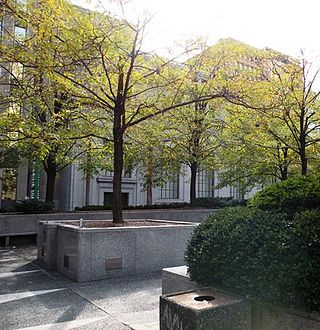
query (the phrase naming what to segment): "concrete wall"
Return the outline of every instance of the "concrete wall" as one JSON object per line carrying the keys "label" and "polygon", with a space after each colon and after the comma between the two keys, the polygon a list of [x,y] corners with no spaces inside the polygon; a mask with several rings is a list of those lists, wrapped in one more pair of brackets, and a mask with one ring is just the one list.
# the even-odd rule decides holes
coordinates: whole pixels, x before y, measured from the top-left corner
{"label": "concrete wall", "polygon": [[188,269],[185,265],[183,266],[167,268],[162,269],[162,294],[171,294],[179,292],[189,291],[198,289],[201,287],[195,282],[190,280],[187,271]]}
{"label": "concrete wall", "polygon": [[[41,223],[39,227],[40,232],[38,246],[39,260],[46,269],[52,269],[52,260],[56,261],[56,267],[59,272],[78,282],[94,280],[144,273],[157,272],[166,267],[183,265],[186,245],[192,232],[197,224],[181,222],[168,222],[164,225],[140,227],[86,228],[78,228],[67,223],[57,224],[55,228],[49,223]],[[56,244],[52,244],[55,236]],[[52,233],[56,230],[56,236]]]}
{"label": "concrete wall", "polygon": [[[101,212],[85,212],[38,214],[0,214],[0,236],[10,236],[21,235],[36,234],[38,231],[38,222],[41,221],[64,220],[77,220],[81,218],[85,220],[105,220],[112,219],[112,215],[111,211]],[[173,210],[136,210],[124,211],[124,218],[128,220],[131,219],[154,219],[178,221],[199,222],[203,220],[215,210],[212,209],[177,209]]]}
{"label": "concrete wall", "polygon": [[38,230],[37,241],[38,245],[37,258],[41,266],[49,270],[57,270],[57,224],[53,222],[45,223],[47,222],[40,222],[38,226]]}

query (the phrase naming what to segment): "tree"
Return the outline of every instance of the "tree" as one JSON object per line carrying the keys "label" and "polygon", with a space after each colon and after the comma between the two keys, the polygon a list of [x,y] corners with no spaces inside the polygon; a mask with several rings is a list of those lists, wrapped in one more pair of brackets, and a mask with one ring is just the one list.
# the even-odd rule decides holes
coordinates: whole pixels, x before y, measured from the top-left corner
{"label": "tree", "polygon": [[[260,79],[261,72],[256,63],[261,55],[261,51],[232,39],[222,39],[215,45],[206,49],[198,56],[192,58],[192,62],[197,64],[201,73],[200,81],[210,80],[210,85],[220,89],[228,90],[226,100],[216,100],[197,105],[190,111],[185,111],[185,117],[183,123],[187,122],[187,125],[181,125],[183,133],[179,138],[177,144],[183,146],[181,157],[190,168],[191,174],[191,183],[190,198],[192,203],[196,198],[196,173],[204,168],[220,170],[220,185],[233,185],[242,181],[241,186],[245,189],[254,184],[253,175],[254,171],[250,171],[251,180],[248,179],[248,163],[252,162],[252,158],[255,153],[249,154],[248,126],[256,126],[252,119],[252,112],[262,111],[265,107],[271,110],[274,106],[265,82]],[[203,88],[198,78],[192,93],[196,93]],[[247,157],[243,157],[244,139],[246,137],[246,145]],[[255,180],[258,179],[255,172]],[[177,122],[182,122],[181,118]],[[253,167],[257,171],[257,166]]]}
{"label": "tree", "polygon": [[[307,173],[307,161],[311,153],[315,151],[318,140],[319,117],[317,111],[319,104],[318,98],[319,94],[315,91],[318,72],[310,76],[310,64],[304,60],[300,62],[292,58],[269,49],[259,50],[232,40],[225,40],[220,43],[226,59],[221,65],[228,66],[224,71],[229,78],[225,79],[230,88],[241,97],[237,99],[228,99],[229,103],[223,106],[224,129],[221,139],[221,150],[220,155],[222,168],[229,169],[222,172],[222,184],[228,184],[242,179],[244,186],[252,186],[256,183],[263,183],[271,177],[284,180],[292,173],[296,172],[297,164],[300,163],[302,175]],[[213,53],[218,50],[212,49]]]}
{"label": "tree", "polygon": [[182,108],[175,112],[170,113],[167,117],[168,127],[168,134],[171,148],[175,158],[182,164],[187,166],[190,170],[190,200],[192,206],[196,200],[197,174],[201,171],[208,171],[212,172],[216,167],[216,152],[219,142],[218,137],[220,133],[220,126],[221,122],[218,118],[220,111],[220,101],[211,101],[207,102],[196,102],[195,104]]}
{"label": "tree", "polygon": [[1,80],[2,90],[0,105],[7,110],[1,113],[1,125],[0,129],[2,144],[9,143],[20,151],[21,156],[41,162],[47,175],[46,194],[46,202],[52,202],[54,197],[54,186],[57,173],[73,162],[85,150],[84,141],[80,142],[81,137],[91,135],[87,132],[90,129],[85,120],[85,113],[79,109],[79,104],[73,95],[73,90],[54,76],[51,70],[53,66],[58,70],[64,70],[58,67],[62,54],[56,52],[60,38],[65,37],[68,24],[75,11],[74,7],[62,1],[57,3],[48,0],[39,2],[28,1],[23,3],[7,1],[3,5],[2,9],[10,20],[19,22],[20,29],[28,27],[23,34],[14,33],[11,25],[4,25],[3,38],[0,48],[0,68],[6,72],[5,78]]}
{"label": "tree", "polygon": [[[99,129],[112,126],[112,136],[108,136],[113,145],[113,222],[118,223],[123,222],[121,200],[121,183],[123,167],[125,141],[129,132],[139,124],[146,122],[152,118],[181,107],[222,97],[226,94],[226,90],[207,89],[195,96],[182,93],[192,71],[192,67],[178,64],[173,59],[169,60],[150,53],[145,53],[142,48],[144,33],[147,21],[134,25],[123,19],[116,19],[107,14],[88,12],[75,17],[72,25],[69,29],[70,35],[65,39],[61,41],[61,46],[58,52],[68,52],[68,59],[60,63],[60,68],[53,68],[51,72],[78,89],[78,99],[90,103],[97,109],[96,117],[93,121]],[[67,73],[61,68],[68,68]]]}
{"label": "tree", "polygon": [[281,142],[287,148],[293,151],[300,159],[301,174],[306,175],[308,171],[308,159],[312,158],[310,151],[319,141],[320,116],[319,114],[320,104],[319,99],[320,91],[317,85],[320,69],[313,71],[313,66],[304,58],[300,61],[289,59],[283,59],[271,54],[267,59],[267,66],[271,74],[264,75],[265,79],[270,83],[274,96],[278,101],[279,106],[269,113],[265,112],[265,116],[275,118],[286,127],[289,135],[285,136],[281,136],[273,127],[268,126],[268,132]]}
{"label": "tree", "polygon": [[167,116],[158,116],[140,125],[138,125],[132,129],[128,135],[128,148],[125,157],[129,166],[134,167],[143,187],[147,194],[147,205],[153,205],[153,197],[152,192],[154,187],[161,187],[169,179],[175,177],[180,170],[180,161],[172,151],[171,144],[170,138],[169,140]]}
{"label": "tree", "polygon": [[271,126],[284,136],[288,134],[287,130],[276,120],[269,118],[267,121],[265,116],[256,111],[239,106],[234,106],[230,105],[225,107],[227,112],[224,118],[224,123],[220,138],[221,142],[218,152],[220,168],[224,169],[220,174],[220,185],[238,185],[239,181],[244,193],[257,185],[262,185],[267,184],[274,180],[286,180],[288,175],[296,172],[297,164],[297,160],[294,153],[266,130],[266,125]]}

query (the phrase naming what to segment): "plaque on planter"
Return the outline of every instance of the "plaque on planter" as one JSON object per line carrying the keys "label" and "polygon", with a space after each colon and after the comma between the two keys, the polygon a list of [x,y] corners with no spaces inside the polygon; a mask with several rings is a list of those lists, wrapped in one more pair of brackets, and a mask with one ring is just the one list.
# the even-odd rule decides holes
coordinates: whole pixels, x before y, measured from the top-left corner
{"label": "plaque on planter", "polygon": [[105,269],[108,270],[113,270],[122,269],[122,258],[120,257],[118,258],[113,258],[105,259]]}
{"label": "plaque on planter", "polygon": [[64,267],[69,268],[69,256],[68,255],[64,255],[64,264],[63,262]]}

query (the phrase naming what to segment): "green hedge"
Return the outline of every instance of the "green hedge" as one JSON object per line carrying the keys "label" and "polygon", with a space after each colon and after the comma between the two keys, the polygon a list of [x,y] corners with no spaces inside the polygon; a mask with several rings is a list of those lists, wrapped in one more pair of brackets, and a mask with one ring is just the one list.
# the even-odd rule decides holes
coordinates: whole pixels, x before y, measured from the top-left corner
{"label": "green hedge", "polygon": [[53,203],[49,203],[42,201],[32,199],[28,199],[17,203],[15,206],[15,210],[19,212],[28,213],[43,213],[52,212],[54,209],[54,205]]}
{"label": "green hedge", "polygon": [[[241,205],[245,206],[247,202],[246,200],[240,201],[235,200],[231,197],[216,197],[212,198],[197,198],[194,207],[222,208],[227,207]],[[191,207],[190,203],[172,203],[168,204],[159,204],[136,206],[123,206],[123,210],[146,209],[165,209],[186,208]],[[87,205],[89,206],[77,207],[74,209],[77,211],[91,211],[108,210],[112,210],[112,206],[98,205]]]}
{"label": "green hedge", "polygon": [[215,213],[195,229],[187,249],[186,258],[191,278],[204,285],[214,285],[219,284],[240,292],[254,302],[275,303],[280,305],[302,307],[311,310],[320,310],[320,212],[313,210],[291,216],[287,214],[258,210],[251,208],[236,207],[221,210]]}
{"label": "green hedge", "polygon": [[246,200],[239,201],[234,199],[231,197],[213,197],[205,198],[207,197],[203,197],[201,198],[197,198],[195,202],[195,207],[199,207],[222,208],[240,205],[245,206],[247,202]]}
{"label": "green hedge", "polygon": [[309,209],[316,209],[320,207],[320,177],[308,175],[306,176],[298,176],[290,178],[288,180],[272,184],[268,186],[261,191],[255,194],[249,202],[249,205],[265,210],[283,211],[291,213]]}
{"label": "green hedge", "polygon": [[[124,211],[125,210],[133,210],[138,209],[136,210],[143,209],[170,209],[181,208],[190,207],[190,203],[171,203],[169,204],[155,204],[151,205],[135,206],[123,206]],[[102,205],[87,205],[89,206],[77,207],[74,209],[77,211],[91,211],[108,210],[112,210],[112,206]]]}

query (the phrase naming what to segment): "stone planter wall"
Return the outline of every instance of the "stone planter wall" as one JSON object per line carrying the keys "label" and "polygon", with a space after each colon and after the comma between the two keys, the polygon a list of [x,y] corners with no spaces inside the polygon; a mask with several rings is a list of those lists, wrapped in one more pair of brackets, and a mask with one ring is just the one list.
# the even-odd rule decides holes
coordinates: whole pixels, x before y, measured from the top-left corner
{"label": "stone planter wall", "polygon": [[102,279],[122,276],[142,273],[157,272],[166,267],[184,265],[184,255],[187,242],[197,223],[169,222],[165,225],[140,227],[79,228],[68,224],[68,222],[59,223],[51,222],[47,223],[41,222],[39,228],[38,258],[41,264],[47,269],[56,269],[66,276],[78,282]]}
{"label": "stone planter wall", "polygon": [[[7,246],[9,243],[9,237],[13,236],[28,235],[37,235],[38,229],[38,223],[42,221],[69,220],[77,220],[81,218],[85,220],[112,220],[112,215],[111,211],[98,211],[96,212],[78,212],[60,213],[38,214],[0,214],[0,236],[7,238]],[[158,209],[156,210],[130,210],[124,211],[124,219],[128,220],[137,219],[150,219],[176,221],[201,222],[215,210],[211,209]]]}
{"label": "stone planter wall", "polygon": [[39,222],[37,239],[38,247],[37,255],[39,263],[43,267],[47,270],[57,270],[57,224],[53,222],[45,223],[47,222]]}

